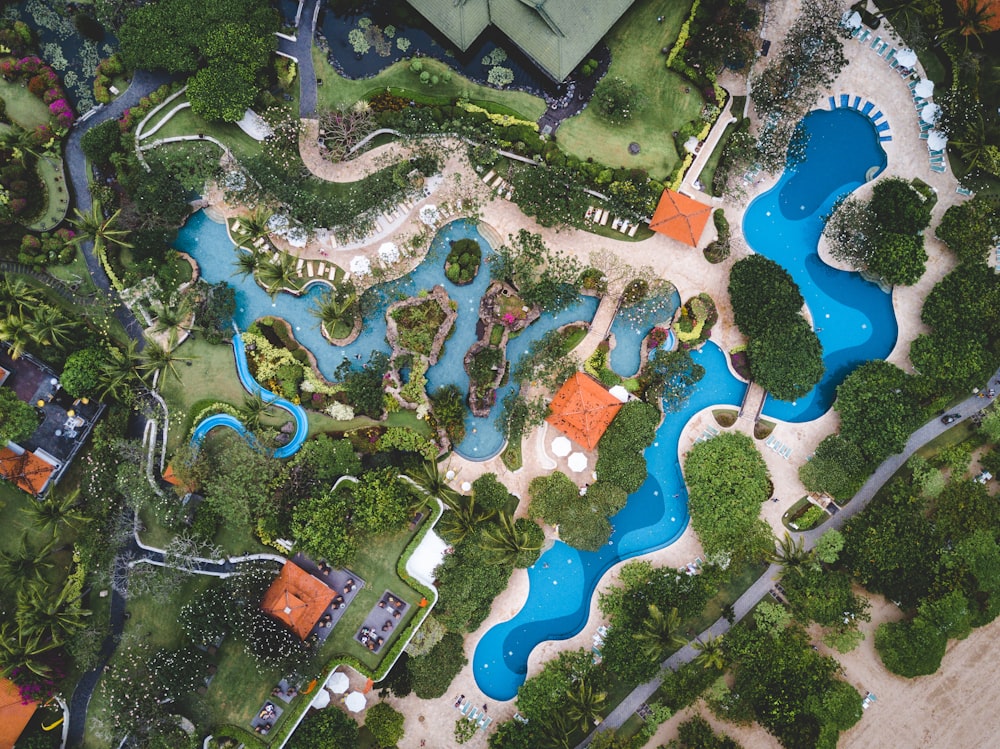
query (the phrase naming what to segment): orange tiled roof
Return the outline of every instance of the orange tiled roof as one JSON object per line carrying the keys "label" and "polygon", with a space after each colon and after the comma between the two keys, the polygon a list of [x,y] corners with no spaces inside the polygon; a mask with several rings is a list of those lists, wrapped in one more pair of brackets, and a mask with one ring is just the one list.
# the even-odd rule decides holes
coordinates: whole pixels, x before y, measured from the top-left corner
{"label": "orange tiled roof", "polygon": [[546,420],[575,442],[589,450],[594,449],[603,434],[623,404],[598,382],[585,373],[577,372],[558,391],[550,404],[551,413]]}
{"label": "orange tiled roof", "polygon": [[8,447],[2,447],[0,451],[0,477],[16,484],[19,488],[36,497],[44,488],[55,468],[52,464],[40,458],[32,452],[28,451],[21,455],[16,453]]}
{"label": "orange tiled roof", "polygon": [[649,225],[651,229],[692,246],[697,247],[706,224],[712,212],[712,208],[680,193],[667,189],[663,193]]}
{"label": "orange tiled roof", "polygon": [[326,584],[291,562],[286,562],[279,575],[265,594],[261,604],[264,612],[281,621],[294,631],[304,641],[332,601],[336,594]]}
{"label": "orange tiled roof", "polygon": [[17,686],[12,682],[6,679],[0,679],[0,749],[12,749],[36,710],[37,703],[31,702],[24,704]]}
{"label": "orange tiled roof", "polygon": [[177,477],[172,467],[172,464],[168,464],[166,469],[162,475],[163,480],[173,485],[177,486],[181,484],[181,482]]}

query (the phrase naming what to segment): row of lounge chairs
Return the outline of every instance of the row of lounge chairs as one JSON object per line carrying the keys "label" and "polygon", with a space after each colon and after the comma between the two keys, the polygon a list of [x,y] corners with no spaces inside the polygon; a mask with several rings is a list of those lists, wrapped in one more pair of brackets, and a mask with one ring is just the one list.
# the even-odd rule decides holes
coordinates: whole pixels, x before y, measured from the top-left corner
{"label": "row of lounge chairs", "polygon": [[483,178],[484,183],[488,185],[497,195],[510,201],[513,194],[513,186],[492,170],[490,170]]}
{"label": "row of lounge chairs", "polygon": [[[604,226],[608,225],[608,222],[611,217],[610,211],[597,207],[589,206],[584,216],[585,220]],[[611,228],[629,236],[634,237],[639,224],[629,222],[627,219],[616,217],[611,221]]]}
{"label": "row of lounge chairs", "polygon": [[477,724],[478,729],[486,733],[488,727],[492,722],[492,718],[488,716],[486,710],[481,710],[477,707],[473,707],[471,701],[465,699],[464,703],[456,706],[462,714],[469,720]]}
{"label": "row of lounge chairs", "polygon": [[790,459],[792,452],[792,448],[783,444],[774,437],[770,435],[765,442],[766,446],[773,450],[785,459]]}
{"label": "row of lounge chairs", "polygon": [[885,115],[874,103],[863,99],[858,95],[840,94],[839,97],[829,95],[828,100],[831,110],[839,108],[847,108],[854,109],[872,120],[878,133],[880,142],[887,142],[892,140],[889,123],[884,119]]}

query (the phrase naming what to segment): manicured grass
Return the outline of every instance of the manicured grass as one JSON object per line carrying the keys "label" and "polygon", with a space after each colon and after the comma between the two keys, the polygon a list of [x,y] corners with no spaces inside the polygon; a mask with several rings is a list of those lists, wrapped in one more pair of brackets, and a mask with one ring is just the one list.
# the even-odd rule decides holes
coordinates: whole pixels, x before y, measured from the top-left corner
{"label": "manicured grass", "polygon": [[[142,139],[141,143],[145,145],[162,138],[202,134],[212,136],[227,146],[239,160],[259,155],[261,151],[261,144],[248,136],[236,124],[216,122],[208,122],[187,108],[176,112],[167,123],[150,137]],[[180,97],[165,108],[164,115],[178,104],[185,100],[185,97]],[[160,118],[158,117],[148,123],[146,129],[151,129]]]}
{"label": "manicured grass", "polygon": [[345,654],[358,659],[371,670],[375,670],[395,643],[395,638],[387,638],[380,653],[371,653],[354,640],[354,636],[387,588],[410,605],[409,609],[394,625],[392,633],[402,632],[420,609],[417,605],[423,596],[400,579],[396,572],[397,561],[416,531],[405,530],[395,534],[378,537],[374,542],[362,545],[350,569],[358,574],[366,583],[346,610],[320,651],[322,662],[326,663],[339,654]]}
{"label": "manicured grass", "polygon": [[197,713],[208,716],[213,725],[230,723],[250,730],[250,722],[270,695],[272,689],[284,675],[277,668],[261,669],[256,660],[245,652],[243,644],[230,635],[223,643],[216,656],[218,670],[204,697],[190,695],[187,700],[190,704],[198,706]]}
{"label": "manicured grass", "polygon": [[4,521],[0,526],[0,551],[13,551],[18,548],[22,537],[27,532],[29,543],[36,544],[45,543],[48,539],[48,535],[33,527],[28,517],[22,510],[37,500],[7,481],[0,481],[0,509],[3,513]]}
{"label": "manicured grass", "polygon": [[[613,54],[609,75],[622,77],[636,85],[646,98],[644,105],[627,125],[617,126],[606,123],[593,105],[563,123],[557,131],[557,141],[564,150],[581,158],[592,158],[610,166],[644,168],[653,176],[663,178],[669,175],[679,160],[671,134],[689,121],[698,119],[704,101],[692,83],[665,67],[665,58],[660,52],[660,48],[672,46],[691,7],[690,0],[669,4],[644,0],[631,8],[617,23],[605,39]],[[633,156],[627,150],[632,141],[640,143],[641,152]],[[657,17],[662,15],[665,21],[657,23]]]}
{"label": "manicured grass", "polygon": [[[322,51],[313,47],[313,59],[317,77],[324,81],[318,89],[318,102],[317,107],[319,111],[349,107],[359,100],[388,87],[412,90],[423,98],[428,97],[445,101],[458,97],[465,97],[476,103],[487,102],[504,107],[528,120],[535,121],[546,111],[546,104],[541,98],[519,91],[498,90],[472,82],[454,71],[450,82],[441,81],[435,86],[421,85],[418,75],[409,70],[409,63],[402,61],[393,64],[373,78],[352,80],[340,76],[330,65]],[[450,69],[442,62],[429,58],[422,58],[424,69],[431,73],[440,75]]]}
{"label": "manicured grass", "polygon": [[699,179],[705,189],[706,194],[710,195],[714,195],[712,187],[715,173],[726,145],[729,139],[739,124],[738,122],[728,124],[722,136],[699,175]]}
{"label": "manicured grass", "polygon": [[42,100],[37,98],[24,86],[0,78],[0,95],[6,102],[6,116],[15,123],[25,129],[29,130],[48,123],[50,115],[48,107]]}
{"label": "manicured grass", "polygon": [[35,220],[27,228],[37,231],[48,231],[54,229],[66,216],[69,205],[69,196],[63,171],[61,160],[56,158],[43,157],[36,160],[36,170],[45,188],[46,194],[46,210]]}
{"label": "manicured grass", "polygon": [[72,262],[66,265],[52,265],[47,267],[46,271],[55,278],[69,285],[78,284],[76,292],[82,296],[91,296],[96,292],[96,288],[91,277],[81,250],[77,248],[74,253]]}

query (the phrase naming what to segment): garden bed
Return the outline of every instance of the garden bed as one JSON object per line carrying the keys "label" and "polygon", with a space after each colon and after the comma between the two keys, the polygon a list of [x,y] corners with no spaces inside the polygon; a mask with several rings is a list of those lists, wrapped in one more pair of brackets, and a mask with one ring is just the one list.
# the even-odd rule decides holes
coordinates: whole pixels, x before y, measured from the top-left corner
{"label": "garden bed", "polygon": [[782,515],[782,523],[787,529],[797,532],[810,530],[825,522],[830,516],[824,509],[811,502],[807,497],[803,497]]}

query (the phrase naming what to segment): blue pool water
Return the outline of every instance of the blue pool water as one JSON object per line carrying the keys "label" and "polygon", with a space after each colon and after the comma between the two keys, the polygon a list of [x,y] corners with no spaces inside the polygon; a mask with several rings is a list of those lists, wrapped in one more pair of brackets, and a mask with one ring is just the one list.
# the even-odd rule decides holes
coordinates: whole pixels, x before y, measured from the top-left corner
{"label": "blue pool water", "polygon": [[[280,459],[289,457],[299,450],[308,435],[308,421],[305,409],[271,392],[258,383],[250,373],[242,337],[238,332],[232,340],[237,374],[242,385],[249,393],[259,395],[265,403],[271,404],[286,411],[292,416],[295,426],[295,430],[289,441],[274,451],[273,456]],[[210,431],[217,428],[224,427],[232,429],[249,441],[254,439],[240,420],[230,414],[222,413],[209,416],[199,422],[194,428],[191,441],[193,445],[200,446]]]}
{"label": "blue pool water", "polygon": [[[865,360],[885,357],[895,344],[897,329],[889,295],[856,274],[837,271],[820,262],[816,250],[825,215],[838,197],[863,184],[869,174],[883,170],[887,161],[868,118],[850,110],[811,113],[802,121],[810,136],[804,160],[788,167],[776,186],[750,204],[744,220],[744,231],[753,249],[783,265],[794,276],[812,313],[823,347],[827,373],[818,387],[794,404],[769,400],[764,414],[791,421],[807,421],[820,417],[832,404],[836,387],[853,367]],[[496,700],[512,700],[525,678],[529,654],[542,641],[569,638],[581,630],[587,621],[593,592],[602,575],[617,562],[668,546],[680,536],[687,523],[687,496],[676,451],[681,431],[692,415],[709,406],[741,403],[746,386],[731,375],[723,353],[711,342],[694,356],[707,372],[681,413],[667,415],[646,455],[650,476],[612,521],[614,531],[608,545],[596,553],[581,552],[558,542],[528,571],[530,586],[527,602],[513,618],[488,630],[477,645],[473,664],[476,681],[485,694]],[[623,357],[613,363],[626,369],[632,364]]]}
{"label": "blue pool water", "polygon": [[[479,302],[489,283],[489,271],[486,262],[494,250],[472,223],[462,220],[447,225],[436,234],[426,257],[414,271],[399,279],[379,285],[374,291],[380,297],[379,312],[366,317],[361,335],[348,346],[333,346],[323,338],[317,321],[308,312],[328,287],[317,283],[300,297],[280,293],[274,300],[250,278],[235,276],[235,250],[223,224],[213,222],[201,211],[190,218],[179,234],[176,247],[194,257],[200,265],[203,278],[210,283],[229,282],[236,291],[237,312],[234,320],[241,329],[246,329],[254,320],[270,315],[280,316],[294,326],[295,337],[315,355],[320,371],[331,380],[337,367],[344,359],[355,362],[358,354],[366,360],[373,351],[391,352],[386,339],[385,306],[441,283],[458,306],[458,319],[438,363],[427,372],[430,391],[450,382],[466,393],[469,382],[462,363],[465,354],[476,338]],[[582,297],[577,303],[557,314],[546,313],[507,346],[510,362],[517,362],[531,344],[549,331],[571,322],[592,320],[598,303],[595,297]],[[466,286],[456,286],[444,278],[443,265],[452,241],[466,237],[476,239],[482,247],[484,262],[474,282]],[[490,417],[480,418],[469,415],[466,420],[466,437],[456,450],[461,456],[475,460],[488,459],[503,448],[503,438],[495,424],[496,406]],[[515,386],[508,384],[497,393],[497,404]],[[346,265],[349,257],[333,257]]]}
{"label": "blue pool water", "polygon": [[640,489],[629,497],[627,505],[611,519],[614,531],[608,544],[597,552],[581,552],[559,541],[528,570],[530,585],[528,599],[515,617],[490,629],[477,644],[473,663],[476,682],[486,695],[495,700],[512,700],[525,678],[529,653],[542,641],[572,637],[586,625],[592,596],[597,583],[609,568],[620,561],[668,546],[682,534],[688,523],[687,498],[677,454],[680,433],[691,416],[710,405],[727,404],[738,407],[747,386],[729,373],[722,350],[710,342],[693,356],[708,372],[682,411],[667,416],[657,431],[655,442],[646,452],[649,474]]}
{"label": "blue pool water", "polygon": [[801,290],[823,348],[826,372],[821,382],[808,395],[794,403],[768,399],[763,414],[786,421],[801,422],[817,419],[831,407],[837,386],[857,366],[866,360],[886,358],[895,344],[898,333],[890,295],[857,274],[832,269],[818,258],[817,245],[823,226],[823,219],[837,199],[864,183],[869,170],[883,171],[887,157],[879,144],[876,132],[869,118],[849,108],[830,111],[813,111],[803,121],[810,135],[804,162],[789,167],[775,186],[749,204],[742,227],[748,243],[757,252],[777,261],[791,274]]}
{"label": "blue pool water", "polygon": [[680,305],[680,297],[675,289],[669,298],[655,301],[648,305],[640,305],[632,309],[620,308],[613,321],[610,332],[615,338],[615,346],[610,355],[610,363],[615,372],[625,377],[630,377],[637,373],[640,367],[641,343],[655,325],[669,325],[675,312]]}

